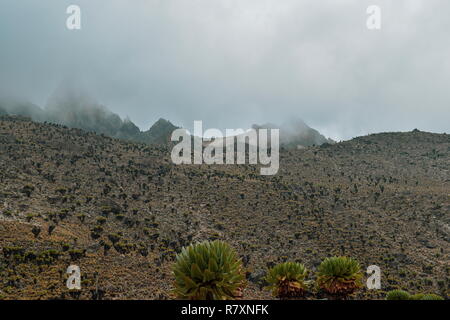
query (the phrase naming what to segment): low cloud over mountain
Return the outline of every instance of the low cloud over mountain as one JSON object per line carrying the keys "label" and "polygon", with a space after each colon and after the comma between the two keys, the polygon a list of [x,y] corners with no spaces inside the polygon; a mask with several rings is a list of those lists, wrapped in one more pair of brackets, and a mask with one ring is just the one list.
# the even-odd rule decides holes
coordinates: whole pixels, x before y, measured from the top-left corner
{"label": "low cloud over mountain", "polygon": [[163,119],[158,120],[148,131],[142,131],[128,118],[123,119],[118,115],[112,112],[106,107],[84,92],[65,88],[60,88],[50,97],[45,109],[28,102],[21,101],[15,98],[2,98],[0,101],[0,115],[17,115],[30,118],[35,121],[44,122],[49,122],[64,125],[73,128],[77,128],[106,135],[111,137],[152,144],[157,143],[167,143],[170,135],[177,127],[168,121]]}
{"label": "low cloud over mountain", "polygon": [[[94,132],[116,138],[151,144],[164,144],[169,142],[172,131],[178,128],[169,121],[161,118],[146,131],[142,131],[128,118],[123,119],[83,91],[65,87],[60,87],[48,100],[47,105],[43,109],[38,106],[28,102],[24,102],[13,98],[5,98],[0,100],[0,114],[18,115],[28,117],[35,121],[44,122],[49,122]],[[280,126],[273,124],[253,125],[253,129],[280,129],[280,144],[288,148],[304,147],[335,142],[325,137],[316,130],[311,128],[299,118],[285,123]]]}
{"label": "low cloud over mountain", "polygon": [[325,143],[334,143],[333,139],[328,139],[317,131],[308,126],[303,120],[299,119],[294,119],[284,123],[280,126],[275,125],[270,123],[262,125],[253,125],[254,129],[280,129],[280,144],[284,146],[289,148],[296,147],[304,147],[316,145],[321,145]]}

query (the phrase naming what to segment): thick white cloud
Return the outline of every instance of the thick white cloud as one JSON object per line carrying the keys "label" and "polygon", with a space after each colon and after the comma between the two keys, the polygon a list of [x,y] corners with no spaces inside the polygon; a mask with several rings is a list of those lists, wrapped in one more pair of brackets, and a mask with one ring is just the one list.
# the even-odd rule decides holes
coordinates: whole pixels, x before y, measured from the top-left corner
{"label": "thick white cloud", "polygon": [[[194,119],[203,120],[206,126],[222,128],[247,127],[254,123],[277,122],[296,116],[334,138],[345,138],[373,132],[409,130],[416,128],[437,132],[449,132],[450,106],[450,44],[448,40],[450,3],[446,0],[327,0],[323,1],[309,0],[80,0],[64,1],[2,0],[0,4],[0,88],[22,96],[43,106],[49,95],[64,79],[77,79],[103,103],[122,116],[128,116],[145,130],[158,117],[166,117],[178,124],[190,127]],[[78,4],[82,11],[82,31],[65,30],[66,9],[69,4]],[[366,27],[366,8],[374,3],[382,8],[382,30],[369,32]]]}

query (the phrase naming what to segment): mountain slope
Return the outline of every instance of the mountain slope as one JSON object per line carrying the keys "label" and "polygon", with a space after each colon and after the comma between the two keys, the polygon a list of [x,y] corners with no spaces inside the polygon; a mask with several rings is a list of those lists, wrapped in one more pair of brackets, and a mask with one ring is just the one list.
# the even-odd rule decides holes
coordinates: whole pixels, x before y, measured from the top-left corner
{"label": "mountain slope", "polygon": [[[65,88],[59,88],[50,98],[44,110],[30,103],[11,99],[0,99],[0,114],[18,115],[28,117],[35,121],[43,122],[45,121],[106,135],[110,137],[151,144],[169,144],[172,132],[178,128],[169,121],[161,118],[151,126],[149,130],[141,132],[139,128],[129,119],[124,119],[96,101],[87,94]],[[301,120],[292,120],[280,126],[271,124],[253,125],[253,129],[280,129],[280,143],[283,147],[290,148],[304,147],[335,142],[331,139],[327,139],[316,130],[311,128]],[[224,141],[216,141],[221,145]]]}
{"label": "mountain slope", "polygon": [[326,138],[316,130],[311,128],[303,121],[299,119],[295,119],[297,120],[292,120],[285,123],[280,126],[275,125],[270,123],[262,125],[253,125],[253,128],[257,130],[262,129],[280,129],[280,144],[286,148],[299,148],[311,146],[315,145],[317,146],[321,145],[325,143],[336,143],[332,140]]}
{"label": "mountain slope", "polygon": [[76,128],[105,135],[114,138],[122,139],[150,144],[166,144],[173,130],[178,128],[165,119],[160,119],[147,131],[143,132],[128,118],[123,120],[116,114],[112,112],[106,107],[98,103],[93,99],[86,95],[68,90],[61,91],[63,92],[58,91],[51,97],[45,109],[39,107],[30,103],[11,99],[2,99],[0,102],[0,115],[15,115],[27,117],[35,121],[44,122],[44,121],[63,125],[72,128]]}
{"label": "mountain slope", "polygon": [[140,140],[145,143],[154,144],[165,144],[169,143],[173,131],[178,128],[169,121],[161,118],[155,123],[154,123],[150,129],[142,133]]}
{"label": "mountain slope", "polygon": [[[34,122],[12,117],[0,117],[0,298],[47,298],[116,299],[144,299],[169,298],[172,286],[171,266],[176,252],[191,242],[207,239],[224,239],[237,249],[249,273],[249,286],[244,292],[245,298],[270,298],[269,292],[259,290],[266,267],[281,261],[301,261],[314,272],[322,259],[328,256],[344,254],[358,259],[364,268],[373,264],[379,265],[383,273],[382,284],[384,290],[399,288],[448,294],[449,281],[450,197],[450,135],[419,132],[376,134],[333,145],[281,151],[280,170],[276,176],[260,176],[258,167],[246,165],[215,166],[173,165],[170,160],[170,149],[163,145],[147,145],[118,140],[77,129]],[[71,293],[65,286],[66,270],[69,264],[80,265],[83,280],[81,293]],[[362,291],[359,297],[381,297],[384,293]]]}

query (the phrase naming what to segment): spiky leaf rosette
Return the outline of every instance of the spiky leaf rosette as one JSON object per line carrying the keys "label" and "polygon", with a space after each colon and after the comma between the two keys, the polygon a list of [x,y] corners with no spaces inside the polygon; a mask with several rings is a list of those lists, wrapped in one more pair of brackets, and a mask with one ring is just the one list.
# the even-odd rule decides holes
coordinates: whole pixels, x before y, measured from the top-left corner
{"label": "spiky leaf rosette", "polygon": [[393,291],[389,291],[386,296],[386,300],[409,300],[411,299],[411,295],[407,292],[403,290],[391,290]]}
{"label": "spiky leaf rosette", "polygon": [[270,269],[265,279],[269,285],[267,288],[271,290],[274,296],[282,299],[300,297],[304,295],[307,287],[305,280],[307,276],[308,272],[306,268],[303,264],[291,262],[285,262],[277,265]]}
{"label": "spiky leaf rosette", "polygon": [[241,260],[237,258],[235,251],[226,242],[215,240],[217,241],[206,241],[188,246],[183,248],[181,252],[176,257],[176,261],[173,267],[173,272],[175,276],[175,293],[180,299],[203,300],[220,300],[233,299],[246,283]]}
{"label": "spiky leaf rosette", "polygon": [[355,260],[347,257],[330,257],[332,258],[327,258],[319,265],[317,276],[317,284],[319,288],[332,295],[341,296],[346,296],[354,292],[354,291],[362,286],[361,279],[363,277],[359,263]]}

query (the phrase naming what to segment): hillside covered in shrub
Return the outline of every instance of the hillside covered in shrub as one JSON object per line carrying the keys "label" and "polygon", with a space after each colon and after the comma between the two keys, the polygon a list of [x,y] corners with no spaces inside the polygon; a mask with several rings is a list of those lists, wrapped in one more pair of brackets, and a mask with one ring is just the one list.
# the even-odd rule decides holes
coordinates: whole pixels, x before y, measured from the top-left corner
{"label": "hillside covered in shrub", "polygon": [[[247,299],[272,298],[271,292],[264,289],[267,270],[279,263],[290,261],[302,263],[313,275],[326,257],[347,256],[357,259],[364,272],[368,265],[378,265],[382,271],[382,291],[359,290],[352,298],[384,298],[387,291],[401,289],[411,292],[433,292],[448,298],[450,281],[450,135],[423,132],[383,133],[356,138],[350,141],[300,149],[281,149],[280,170],[276,176],[260,176],[258,167],[251,165],[172,165],[169,146],[140,144],[99,135],[90,132],[3,115],[0,119],[0,298],[57,299],[173,299],[174,279],[172,272],[175,256],[185,246],[203,240],[224,240],[234,248],[242,262],[248,284],[242,294]],[[82,289],[78,292],[69,292],[65,285],[67,268],[72,263],[81,267]]]}

